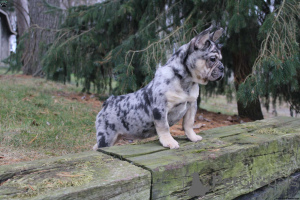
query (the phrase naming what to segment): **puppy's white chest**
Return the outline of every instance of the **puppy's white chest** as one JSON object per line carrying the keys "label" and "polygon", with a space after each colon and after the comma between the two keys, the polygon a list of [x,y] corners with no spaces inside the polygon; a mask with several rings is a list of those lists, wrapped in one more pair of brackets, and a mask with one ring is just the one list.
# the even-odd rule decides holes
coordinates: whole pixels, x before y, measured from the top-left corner
{"label": "puppy's white chest", "polygon": [[189,92],[184,91],[181,87],[176,87],[176,89],[174,90],[168,91],[166,92],[166,96],[168,107],[168,109],[172,109],[175,105],[188,102],[192,102],[196,101],[199,94],[199,87],[196,83],[195,85],[193,85]]}

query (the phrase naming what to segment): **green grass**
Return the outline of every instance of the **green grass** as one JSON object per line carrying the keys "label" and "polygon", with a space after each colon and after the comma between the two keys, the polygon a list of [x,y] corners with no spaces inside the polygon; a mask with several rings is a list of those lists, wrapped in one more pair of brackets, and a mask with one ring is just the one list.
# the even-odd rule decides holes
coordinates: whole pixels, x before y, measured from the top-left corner
{"label": "green grass", "polygon": [[56,83],[42,79],[30,78],[24,78],[9,76],[4,76],[0,78],[0,145],[9,148],[15,148],[19,147],[36,150],[45,154],[54,155],[60,155],[68,153],[73,153],[87,150],[91,150],[91,148],[96,141],[95,136],[94,123],[97,113],[96,109],[89,105],[54,95],[60,92],[69,93],[77,93],[81,89],[74,86]]}

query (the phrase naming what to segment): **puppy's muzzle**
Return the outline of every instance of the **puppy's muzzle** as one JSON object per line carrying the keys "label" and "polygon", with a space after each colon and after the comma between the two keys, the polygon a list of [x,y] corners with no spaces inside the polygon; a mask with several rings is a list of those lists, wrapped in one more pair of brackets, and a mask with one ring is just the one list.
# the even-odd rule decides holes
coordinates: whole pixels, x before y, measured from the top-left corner
{"label": "puppy's muzzle", "polygon": [[222,65],[221,64],[218,68],[221,74],[219,78],[216,79],[216,81],[218,81],[222,79],[224,75],[224,66]]}
{"label": "puppy's muzzle", "polygon": [[218,81],[222,79],[224,75],[224,68],[223,64],[221,64],[217,66],[213,69],[209,78],[210,81]]}
{"label": "puppy's muzzle", "polygon": [[220,73],[224,73],[224,67],[225,66],[222,65],[218,66],[218,68],[220,72]]}

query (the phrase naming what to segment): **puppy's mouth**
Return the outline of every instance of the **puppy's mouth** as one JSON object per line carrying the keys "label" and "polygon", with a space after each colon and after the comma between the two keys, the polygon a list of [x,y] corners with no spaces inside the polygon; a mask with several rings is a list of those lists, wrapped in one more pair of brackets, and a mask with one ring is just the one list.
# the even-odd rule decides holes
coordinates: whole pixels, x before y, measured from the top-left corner
{"label": "puppy's mouth", "polygon": [[208,75],[208,80],[213,81],[218,81],[222,79],[224,75],[224,69],[223,65],[218,65],[220,66],[215,66],[210,72]]}
{"label": "puppy's mouth", "polygon": [[222,79],[223,77],[223,75],[221,76],[214,81],[218,81]]}

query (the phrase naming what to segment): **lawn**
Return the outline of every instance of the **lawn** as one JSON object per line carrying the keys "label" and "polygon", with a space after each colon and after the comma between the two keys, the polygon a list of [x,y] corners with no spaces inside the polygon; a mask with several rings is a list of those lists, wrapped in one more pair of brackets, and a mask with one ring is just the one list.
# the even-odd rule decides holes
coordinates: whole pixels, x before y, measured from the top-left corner
{"label": "lawn", "polygon": [[9,157],[11,152],[18,151],[23,151],[30,161],[30,156],[42,158],[43,157],[60,155],[90,150],[95,143],[95,136],[94,123],[98,110],[94,106],[76,101],[58,95],[61,94],[78,94],[80,89],[72,85],[65,85],[37,78],[30,78],[19,75],[8,75],[4,76],[0,76],[0,153]]}

